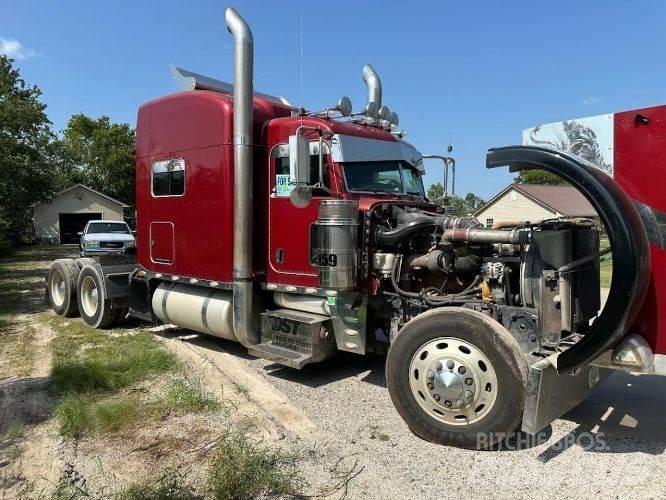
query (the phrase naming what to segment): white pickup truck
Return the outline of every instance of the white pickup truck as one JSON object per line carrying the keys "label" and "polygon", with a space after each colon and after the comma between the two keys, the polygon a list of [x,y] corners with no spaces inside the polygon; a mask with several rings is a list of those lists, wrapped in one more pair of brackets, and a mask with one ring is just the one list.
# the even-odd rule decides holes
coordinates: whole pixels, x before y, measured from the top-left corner
{"label": "white pickup truck", "polygon": [[124,253],[129,249],[135,249],[135,238],[127,223],[120,221],[93,220],[88,222],[83,231],[78,233],[81,237],[79,246],[81,256],[87,256],[107,254],[115,254]]}

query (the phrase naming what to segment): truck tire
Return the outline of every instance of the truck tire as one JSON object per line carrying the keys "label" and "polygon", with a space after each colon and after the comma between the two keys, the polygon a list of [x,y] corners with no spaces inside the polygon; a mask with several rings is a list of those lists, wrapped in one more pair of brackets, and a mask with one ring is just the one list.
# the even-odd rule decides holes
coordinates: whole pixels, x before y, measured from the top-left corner
{"label": "truck tire", "polygon": [[81,270],[86,264],[95,265],[96,265],[96,262],[94,258],[88,257],[83,257],[82,255],[82,257],[75,259],[76,264],[78,265]]}
{"label": "truck tire", "polygon": [[387,385],[393,404],[412,432],[426,440],[441,444],[472,449],[485,449],[493,446],[515,431],[521,419],[525,403],[527,376],[527,363],[517,342],[504,327],[487,316],[473,310],[455,307],[427,311],[408,322],[400,331],[390,346],[386,366]]}
{"label": "truck tire", "polygon": [[86,262],[79,273],[78,284],[78,293],[77,294],[78,306],[82,319],[89,325],[95,328],[104,328],[108,327],[113,323],[117,316],[117,310],[112,309],[110,301],[106,297],[106,291],[101,268],[97,263],[91,264]]}
{"label": "truck tire", "polygon": [[77,294],[77,280],[79,268],[73,259],[58,259],[53,262],[50,267],[47,279],[46,296],[48,302],[56,313],[61,316],[70,317],[74,316],[78,313]]}

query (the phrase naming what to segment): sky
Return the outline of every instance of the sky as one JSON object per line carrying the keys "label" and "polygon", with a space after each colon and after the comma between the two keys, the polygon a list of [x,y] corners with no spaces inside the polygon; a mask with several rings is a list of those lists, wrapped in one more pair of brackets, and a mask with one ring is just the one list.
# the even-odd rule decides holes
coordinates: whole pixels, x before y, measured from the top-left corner
{"label": "sky", "polygon": [[[456,193],[473,192],[487,199],[513,180],[507,170],[485,170],[485,152],[490,147],[521,143],[521,131],[533,125],[666,103],[666,63],[663,58],[666,41],[666,2],[660,1],[442,1],[432,2],[366,1],[309,2],[209,1],[12,1],[0,0],[0,52],[14,57],[24,79],[39,86],[55,129],[63,129],[70,115],[81,112],[91,116],[109,115],[112,120],[134,124],[139,104],[178,90],[169,72],[169,63],[225,81],[232,81],[231,38],[224,25],[224,8],[232,4],[252,27],[255,43],[255,90],[286,97],[290,102],[314,110],[334,105],[343,94],[350,97],[356,111],[365,107],[366,92],[361,75],[362,65],[370,62],[380,75],[384,89],[383,102],[400,115],[400,127],[408,132],[406,139],[424,153],[442,154],[450,141],[457,161]],[[442,180],[440,163],[427,162],[426,185]]]}

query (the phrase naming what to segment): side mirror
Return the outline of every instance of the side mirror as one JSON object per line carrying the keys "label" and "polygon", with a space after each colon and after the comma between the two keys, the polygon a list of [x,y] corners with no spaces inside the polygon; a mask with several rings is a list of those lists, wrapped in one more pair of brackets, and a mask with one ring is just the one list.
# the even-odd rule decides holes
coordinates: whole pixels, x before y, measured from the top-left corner
{"label": "side mirror", "polygon": [[83,236],[84,233],[82,231],[78,231],[80,232],[77,232],[78,237],[79,236]]}
{"label": "side mirror", "polygon": [[310,173],[309,140],[304,136],[298,134],[289,137],[289,153],[290,181],[298,185],[307,185],[311,183]]}

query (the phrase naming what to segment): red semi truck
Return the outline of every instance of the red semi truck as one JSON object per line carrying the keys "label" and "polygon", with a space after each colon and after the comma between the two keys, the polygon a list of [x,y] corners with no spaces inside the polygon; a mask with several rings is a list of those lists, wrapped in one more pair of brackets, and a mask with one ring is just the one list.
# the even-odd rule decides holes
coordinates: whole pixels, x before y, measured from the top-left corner
{"label": "red semi truck", "polygon": [[[581,157],[537,144],[489,149],[486,166],[549,170],[578,188],[599,213],[599,220],[559,218],[537,222],[509,222],[488,229],[475,219],[448,214],[425,197],[423,158],[441,158],[448,169],[450,158],[422,154],[402,138],[397,115],[382,104],[381,80],[369,64],[363,71],[369,98],[364,110],[353,113],[347,97],[331,108],[314,113],[291,106],[286,100],[253,91],[253,39],[249,26],[231,7],[225,21],[234,41],[234,85],[176,68],[171,68],[183,91],[143,104],[138,111],[136,134],[136,255],[56,260],[48,273],[47,298],[58,315],[79,315],[92,327],[105,328],[128,315],[150,322],[170,324],[241,343],[253,355],[298,369],[342,352],[386,354],[386,382],[395,407],[414,433],[430,441],[471,448],[490,446],[519,428],[534,434],[583,400],[599,378],[598,365],[644,373],[665,372],[666,326],[664,315],[664,197],[659,197],[665,170],[661,162],[666,106],[615,115],[615,179]],[[599,302],[600,222],[612,245],[613,276],[605,308]]]}

